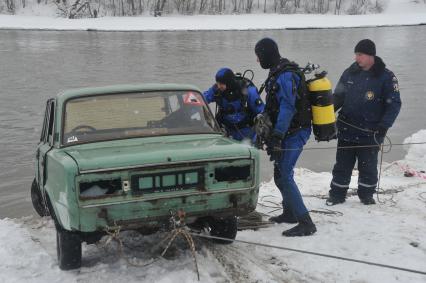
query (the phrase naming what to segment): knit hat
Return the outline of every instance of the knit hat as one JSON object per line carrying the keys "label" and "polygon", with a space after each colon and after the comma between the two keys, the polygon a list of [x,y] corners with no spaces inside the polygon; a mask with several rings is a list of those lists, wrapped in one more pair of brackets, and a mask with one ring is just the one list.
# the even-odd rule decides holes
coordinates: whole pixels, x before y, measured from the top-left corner
{"label": "knit hat", "polygon": [[264,38],[257,42],[257,43],[255,47],[255,53],[259,59],[260,64],[263,69],[269,69],[273,67],[278,64],[281,57],[279,52],[277,43],[272,39],[270,38]]}
{"label": "knit hat", "polygon": [[222,68],[218,70],[215,77],[217,82],[224,84],[229,88],[234,85],[235,76],[232,70],[228,68]]}
{"label": "knit hat", "polygon": [[374,56],[376,55],[376,50],[375,43],[369,39],[364,39],[360,41],[359,41],[354,50],[355,53],[362,53],[367,55]]}

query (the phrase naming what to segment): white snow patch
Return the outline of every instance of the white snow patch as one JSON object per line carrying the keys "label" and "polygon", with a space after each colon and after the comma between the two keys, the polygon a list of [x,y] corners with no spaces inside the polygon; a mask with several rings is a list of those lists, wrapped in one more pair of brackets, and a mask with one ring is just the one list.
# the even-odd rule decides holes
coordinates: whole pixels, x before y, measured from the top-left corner
{"label": "white snow patch", "polygon": [[0,28],[9,29],[69,30],[129,31],[196,30],[247,30],[301,28],[330,28],[413,25],[426,24],[426,3],[407,0],[390,0],[387,5],[387,9],[382,14],[353,15],[311,14],[256,14],[234,15],[197,15],[193,16],[171,15],[159,17],[154,17],[145,15],[137,17],[110,17],[83,19],[71,19],[57,18],[53,7],[42,5],[43,8],[31,6],[15,15],[0,15]]}
{"label": "white snow patch", "polygon": [[[407,154],[405,157],[405,162],[411,167],[419,171],[426,171],[426,147],[422,144],[414,144],[406,147],[405,146],[405,150],[407,150]],[[403,143],[421,143],[426,141],[426,130],[422,130],[405,139]]]}

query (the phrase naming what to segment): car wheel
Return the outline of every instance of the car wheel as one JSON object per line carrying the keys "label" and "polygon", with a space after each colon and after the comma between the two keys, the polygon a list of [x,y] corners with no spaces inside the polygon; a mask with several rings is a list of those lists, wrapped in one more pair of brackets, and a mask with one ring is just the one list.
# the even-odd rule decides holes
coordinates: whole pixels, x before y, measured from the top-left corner
{"label": "car wheel", "polygon": [[222,244],[231,244],[236,237],[237,233],[237,219],[236,215],[231,217],[223,218],[214,218],[209,221],[210,231],[210,235],[212,236],[230,239],[230,241],[226,240],[218,239],[213,239],[214,242]]}
{"label": "car wheel", "polygon": [[78,233],[72,232],[62,229],[56,229],[57,254],[58,259],[58,263],[61,270],[69,270],[76,269],[81,267],[82,253],[81,241],[80,237]]}
{"label": "car wheel", "polygon": [[31,186],[31,198],[33,207],[39,216],[43,217],[45,216],[49,216],[49,213],[46,207],[43,202],[40,190],[36,181],[36,179],[34,179]]}

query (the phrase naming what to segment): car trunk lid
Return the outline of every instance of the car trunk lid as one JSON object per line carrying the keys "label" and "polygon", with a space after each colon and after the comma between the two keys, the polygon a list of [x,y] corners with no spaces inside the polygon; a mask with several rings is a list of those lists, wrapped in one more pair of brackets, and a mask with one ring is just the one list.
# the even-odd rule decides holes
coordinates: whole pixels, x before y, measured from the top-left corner
{"label": "car trunk lid", "polygon": [[96,143],[71,146],[64,149],[66,153],[74,159],[78,165],[80,173],[91,171],[98,171],[115,170],[138,167],[189,162],[194,162],[206,160],[223,160],[235,158],[250,158],[250,145],[243,146],[238,142],[229,139],[219,135],[189,135],[131,139]]}

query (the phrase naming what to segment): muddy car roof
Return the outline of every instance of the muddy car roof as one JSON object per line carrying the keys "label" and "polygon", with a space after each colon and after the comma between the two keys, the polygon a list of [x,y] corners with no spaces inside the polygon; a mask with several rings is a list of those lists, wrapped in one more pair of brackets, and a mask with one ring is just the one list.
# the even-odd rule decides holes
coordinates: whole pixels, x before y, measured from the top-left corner
{"label": "muddy car roof", "polygon": [[101,94],[126,93],[135,92],[165,91],[181,90],[186,91],[194,91],[201,92],[199,88],[193,85],[185,84],[170,84],[152,83],[147,84],[135,84],[115,85],[99,87],[93,87],[81,88],[66,90],[58,94],[57,97],[60,102],[63,102],[68,99],[83,96],[87,96]]}

